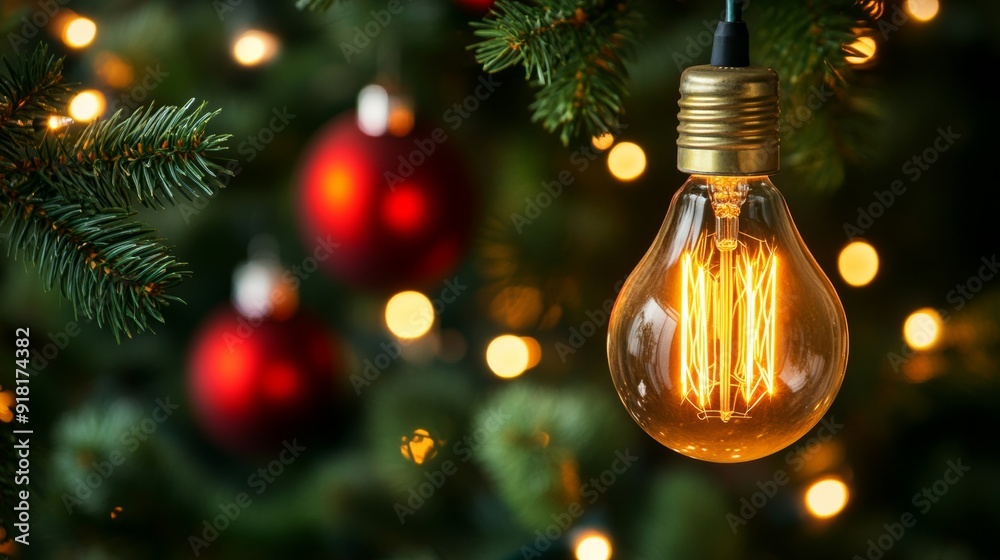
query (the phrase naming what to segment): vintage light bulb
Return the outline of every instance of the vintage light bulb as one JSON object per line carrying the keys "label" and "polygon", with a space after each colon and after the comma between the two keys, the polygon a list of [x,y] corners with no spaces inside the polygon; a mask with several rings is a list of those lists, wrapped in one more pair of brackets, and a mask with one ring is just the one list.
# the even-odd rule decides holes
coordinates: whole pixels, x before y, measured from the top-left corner
{"label": "vintage light bulb", "polygon": [[659,234],[622,288],[611,315],[608,339],[609,365],[618,394],[634,420],[659,443],[689,457],[716,462],[746,462],[776,452],[797,440],[819,421],[833,401],[844,376],[848,350],[846,319],[839,297],[798,234],[784,200],[768,176],[778,171],[778,76],[764,67],[705,66],[689,67],[681,77],[678,152],[678,169],[692,175],[673,197]]}

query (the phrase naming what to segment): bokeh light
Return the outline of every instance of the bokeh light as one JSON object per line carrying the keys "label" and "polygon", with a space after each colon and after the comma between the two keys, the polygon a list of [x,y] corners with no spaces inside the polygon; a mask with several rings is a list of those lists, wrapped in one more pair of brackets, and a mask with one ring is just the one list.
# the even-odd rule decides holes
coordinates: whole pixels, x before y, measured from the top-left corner
{"label": "bokeh light", "polygon": [[434,322],[434,310],[432,302],[422,293],[414,291],[406,291],[395,294],[387,303],[385,309],[385,317],[386,325],[392,334],[401,339],[414,339],[422,337],[430,330]]}
{"label": "bokeh light", "polygon": [[924,22],[934,19],[938,13],[940,6],[938,0],[907,0],[905,6],[907,13],[916,20]]}
{"label": "bokeh light", "polygon": [[824,519],[832,517],[841,512],[847,504],[849,496],[847,485],[842,481],[836,478],[825,478],[814,483],[808,488],[805,494],[805,505],[809,513],[817,518]]}
{"label": "bokeh light", "polygon": [[408,460],[418,465],[422,464],[426,461],[433,459],[437,454],[440,446],[443,442],[436,441],[427,429],[419,428],[414,430],[411,436],[403,436],[401,439],[401,445],[400,450],[403,457]]}
{"label": "bokeh light", "polygon": [[111,519],[115,519],[122,515],[123,511],[123,509],[121,506],[117,506],[112,509],[110,513],[110,517]]}
{"label": "bokeh light", "polygon": [[68,111],[71,118],[78,122],[89,122],[94,120],[101,116],[105,110],[106,106],[105,96],[99,90],[84,90],[73,97],[68,106]]}
{"label": "bokeh light", "polygon": [[533,286],[513,285],[502,288],[491,300],[488,309],[491,318],[509,329],[521,330],[529,328],[537,324],[543,312],[543,294],[539,289]]}
{"label": "bokeh light", "polygon": [[848,244],[840,253],[838,260],[838,268],[841,276],[847,284],[858,287],[867,285],[874,279],[878,271],[879,261],[877,252],[873,246],[863,241],[855,241]]}
{"label": "bokeh light", "polygon": [[646,157],[644,151],[636,144],[629,142],[621,142],[611,149],[608,155],[608,167],[613,176],[620,181],[631,181],[642,175],[646,167]]}
{"label": "bokeh light", "polygon": [[69,21],[62,30],[62,39],[65,44],[71,48],[80,49],[87,47],[94,41],[97,31],[97,27],[95,22],[85,17],[77,16]]}
{"label": "bokeh light", "polygon": [[851,64],[860,66],[870,62],[874,57],[877,51],[877,43],[873,37],[863,36],[853,41],[849,46],[851,52],[857,54],[851,54],[845,57],[845,61]]}
{"label": "bokeh light", "polygon": [[922,308],[909,315],[904,323],[903,332],[906,343],[912,348],[918,350],[925,350],[934,347],[940,336],[942,321],[941,317],[936,310],[929,308]]}
{"label": "bokeh light", "polygon": [[250,29],[239,35],[233,45],[232,52],[234,59],[243,66],[256,66],[267,62],[274,58],[278,50],[278,40],[274,35],[260,30]]}
{"label": "bokeh light", "polygon": [[514,335],[503,335],[493,339],[488,345],[486,353],[486,360],[489,367],[494,374],[502,378],[513,378],[522,374],[529,366],[531,360],[530,349],[523,339]]}
{"label": "bokeh light", "polygon": [[100,53],[95,57],[94,66],[96,75],[100,78],[109,86],[115,88],[124,88],[130,85],[134,78],[134,71],[131,65],[125,60],[113,52],[105,51]]}
{"label": "bokeh light", "polygon": [[542,348],[539,342],[534,337],[521,337],[521,339],[525,344],[528,350],[529,357],[527,367],[526,369],[530,369],[536,366],[540,361],[542,357]]}
{"label": "bokeh light", "polygon": [[607,536],[597,531],[588,531],[580,536],[576,541],[574,551],[576,560],[609,560],[612,555],[612,550],[611,543]]}
{"label": "bokeh light", "polygon": [[606,132],[596,136],[593,136],[591,141],[592,145],[597,151],[604,151],[611,147],[614,143],[615,137],[610,133]]}

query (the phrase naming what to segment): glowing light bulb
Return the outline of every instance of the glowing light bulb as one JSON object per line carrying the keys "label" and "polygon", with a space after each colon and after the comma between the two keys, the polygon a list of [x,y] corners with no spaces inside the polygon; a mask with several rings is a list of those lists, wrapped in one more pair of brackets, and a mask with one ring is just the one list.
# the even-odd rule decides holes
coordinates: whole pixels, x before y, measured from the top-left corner
{"label": "glowing light bulb", "polygon": [[765,68],[699,66],[686,69],[681,81],[678,169],[692,175],[674,196],[658,235],[621,290],[609,320],[608,361],[619,397],[635,421],[658,442],[688,457],[717,462],[745,462],[779,451],[805,434],[822,418],[840,388],[846,366],[848,343],[845,313],[834,289],[801,240],[782,196],[767,176],[778,170],[778,87],[776,73]]}
{"label": "glowing light bulb", "polygon": [[805,505],[810,514],[817,518],[824,519],[832,517],[841,512],[847,504],[849,495],[848,488],[844,482],[836,478],[824,478],[811,485],[807,490],[804,497]]}

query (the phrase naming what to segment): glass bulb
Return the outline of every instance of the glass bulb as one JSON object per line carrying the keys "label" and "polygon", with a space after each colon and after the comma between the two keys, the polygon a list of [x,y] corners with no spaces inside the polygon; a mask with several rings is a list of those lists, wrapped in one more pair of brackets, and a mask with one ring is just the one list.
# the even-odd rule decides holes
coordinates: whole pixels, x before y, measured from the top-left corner
{"label": "glass bulb", "polygon": [[746,462],[777,452],[807,433],[827,411],[840,387],[846,366],[848,343],[845,313],[832,285],[808,251],[792,221],[784,200],[767,176],[695,175],[675,194],[658,235],[621,290],[610,318],[608,345],[609,364],[616,390],[634,420],[650,435],[665,446],[689,457],[716,462]]}

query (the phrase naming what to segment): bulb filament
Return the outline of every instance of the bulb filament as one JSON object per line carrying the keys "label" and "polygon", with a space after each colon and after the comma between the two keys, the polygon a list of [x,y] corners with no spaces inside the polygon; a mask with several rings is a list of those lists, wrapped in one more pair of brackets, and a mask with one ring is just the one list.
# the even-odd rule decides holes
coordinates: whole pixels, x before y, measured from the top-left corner
{"label": "bulb filament", "polygon": [[777,272],[778,260],[776,253],[763,241],[739,233],[739,213],[747,192],[745,179],[713,178],[709,189],[716,218],[716,234],[701,234],[694,249],[681,254],[681,297],[680,346],[681,398],[698,409],[698,419],[720,418],[724,423],[733,418],[750,418],[749,413],[763,398],[774,394],[776,327]]}

